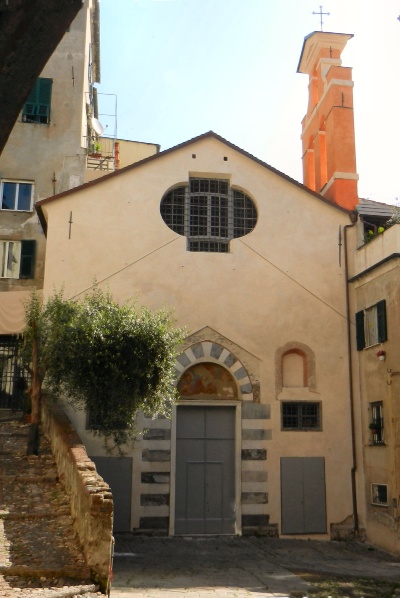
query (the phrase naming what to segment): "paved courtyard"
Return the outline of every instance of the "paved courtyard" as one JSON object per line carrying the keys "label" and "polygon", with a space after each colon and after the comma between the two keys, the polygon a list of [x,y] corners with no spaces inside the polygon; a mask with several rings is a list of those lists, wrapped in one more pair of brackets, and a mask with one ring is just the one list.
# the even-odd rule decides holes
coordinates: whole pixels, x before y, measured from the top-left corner
{"label": "paved courtyard", "polygon": [[112,598],[125,598],[129,595],[138,598],[223,598],[245,598],[299,597],[308,596],[309,586],[294,572],[323,572],[335,575],[343,575],[400,581],[400,563],[398,559],[362,544],[328,542],[229,537],[211,538],[156,538],[117,536]]}

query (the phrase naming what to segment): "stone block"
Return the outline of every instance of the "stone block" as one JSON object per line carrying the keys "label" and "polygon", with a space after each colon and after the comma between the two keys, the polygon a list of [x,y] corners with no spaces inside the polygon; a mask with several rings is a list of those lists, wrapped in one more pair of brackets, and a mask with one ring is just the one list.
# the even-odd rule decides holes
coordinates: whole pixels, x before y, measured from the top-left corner
{"label": "stone block", "polygon": [[242,419],[270,419],[270,404],[264,404],[249,402],[242,402]]}
{"label": "stone block", "polygon": [[170,474],[166,472],[141,472],[141,483],[146,484],[169,484],[170,478]]}
{"label": "stone block", "polygon": [[242,473],[241,477],[242,483],[248,483],[252,482],[259,483],[264,483],[268,481],[268,472],[264,470],[253,470],[249,471],[242,471]]}
{"label": "stone block", "polygon": [[271,430],[261,429],[242,429],[242,440],[270,440],[271,438]]}
{"label": "stone block", "polygon": [[167,531],[169,527],[169,517],[141,517],[139,521],[139,526],[140,530],[144,530]]}
{"label": "stone block", "polygon": [[169,494],[140,494],[140,506],[154,506],[169,505]]}
{"label": "stone block", "polygon": [[198,343],[190,347],[194,355],[197,359],[201,358],[204,356],[204,352],[203,348],[202,343]]}
{"label": "stone block", "polygon": [[156,428],[150,428],[145,431],[143,435],[143,439],[146,440],[169,440],[171,437],[171,433],[170,429]]}
{"label": "stone block", "polygon": [[267,458],[267,453],[266,449],[243,449],[241,452],[241,456],[242,460],[266,460]]}
{"label": "stone block", "polygon": [[241,500],[242,504],[267,504],[268,502],[268,494],[264,492],[242,492],[241,496]]}
{"label": "stone block", "polygon": [[162,461],[170,461],[171,455],[171,454],[170,450],[155,450],[143,449],[142,452],[142,460],[145,461],[157,462]]}

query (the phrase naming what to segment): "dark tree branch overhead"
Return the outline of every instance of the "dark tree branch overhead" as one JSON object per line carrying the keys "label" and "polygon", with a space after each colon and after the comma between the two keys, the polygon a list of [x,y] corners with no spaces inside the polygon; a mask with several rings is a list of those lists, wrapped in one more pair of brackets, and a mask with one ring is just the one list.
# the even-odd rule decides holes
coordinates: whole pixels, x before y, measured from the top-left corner
{"label": "dark tree branch overhead", "polygon": [[0,0],[0,154],[4,147],[21,110],[35,82],[83,4],[82,0]]}

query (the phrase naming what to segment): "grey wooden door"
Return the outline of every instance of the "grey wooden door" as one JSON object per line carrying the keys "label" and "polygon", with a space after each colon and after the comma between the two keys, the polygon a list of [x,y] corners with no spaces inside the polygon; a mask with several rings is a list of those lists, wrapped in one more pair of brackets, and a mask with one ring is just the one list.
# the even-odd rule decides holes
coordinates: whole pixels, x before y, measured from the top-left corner
{"label": "grey wooden door", "polygon": [[189,406],[179,406],[177,410],[176,465],[175,526],[175,534],[230,534],[235,533],[236,510],[235,505],[235,407]]}
{"label": "grey wooden door", "polygon": [[132,458],[122,457],[101,457],[97,456],[91,458],[95,464],[98,472],[110,487],[113,495],[114,505],[114,523],[113,528],[114,532],[131,532],[131,504],[132,482]]}
{"label": "grey wooden door", "polygon": [[281,498],[282,520],[282,534],[326,533],[326,506],[325,483],[325,461],[323,457],[287,457],[281,459]]}

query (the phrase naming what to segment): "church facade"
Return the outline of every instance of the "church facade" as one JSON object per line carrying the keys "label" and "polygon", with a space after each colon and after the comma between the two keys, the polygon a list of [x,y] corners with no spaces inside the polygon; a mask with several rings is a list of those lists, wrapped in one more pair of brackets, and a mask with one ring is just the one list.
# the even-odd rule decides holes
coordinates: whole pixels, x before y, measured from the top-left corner
{"label": "church facade", "polygon": [[[155,530],[165,533],[241,533],[252,532],[329,536],[334,528],[352,518],[351,467],[351,443],[344,263],[340,258],[339,229],[350,223],[350,212],[278,172],[211,132],[87,185],[39,203],[41,218],[48,225],[45,294],[63,286],[69,297],[80,297],[95,281],[121,301],[134,297],[149,308],[172,307],[178,324],[188,328],[188,336],[176,365],[177,385],[181,397],[171,419],[145,419],[139,423],[146,432],[124,459],[107,457],[101,442],[87,427],[86,413],[68,411],[89,453],[113,488],[117,507],[116,530]],[[124,505],[118,508],[118,495],[124,498]],[[74,224],[69,235],[70,213]]]}
{"label": "church facade", "polygon": [[[187,336],[176,364],[176,384],[180,397],[170,419],[137,417],[141,434],[123,457],[110,457],[91,429],[89,414],[65,407],[101,475],[111,484],[115,501],[115,530],[177,535],[250,533],[320,539],[363,537],[388,550],[398,551],[398,416],[396,407],[397,307],[398,224],[378,235],[389,209],[358,202],[351,70],[341,65],[341,54],[351,35],[317,32],[306,37],[297,71],[309,76],[309,104],[302,125],[304,186],[212,132],[205,134],[77,188],[40,201],[36,207],[47,238],[45,296],[62,287],[68,296],[79,299],[96,284],[122,302],[132,297],[149,308],[173,308],[177,325],[187,327]],[[366,230],[370,243],[363,243]]]}

